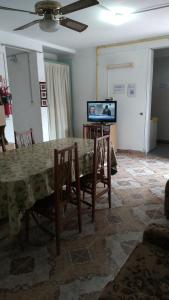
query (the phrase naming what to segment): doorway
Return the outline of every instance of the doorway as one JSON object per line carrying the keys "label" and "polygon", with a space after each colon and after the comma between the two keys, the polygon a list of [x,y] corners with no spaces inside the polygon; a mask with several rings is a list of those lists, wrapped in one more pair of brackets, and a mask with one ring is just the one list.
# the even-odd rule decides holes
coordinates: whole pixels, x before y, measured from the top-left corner
{"label": "doorway", "polygon": [[37,142],[42,141],[41,114],[40,108],[39,93],[39,85],[37,65],[37,61],[36,52],[23,49],[16,48],[10,47],[6,47],[7,63],[9,80],[9,84],[12,95],[13,109],[13,126],[15,131],[25,131],[32,128],[35,141]]}
{"label": "doorway", "polygon": [[152,91],[151,119],[150,142],[150,149],[152,154],[156,154],[160,155],[164,157],[169,157],[169,48],[162,49],[158,49],[154,50],[153,76]]}

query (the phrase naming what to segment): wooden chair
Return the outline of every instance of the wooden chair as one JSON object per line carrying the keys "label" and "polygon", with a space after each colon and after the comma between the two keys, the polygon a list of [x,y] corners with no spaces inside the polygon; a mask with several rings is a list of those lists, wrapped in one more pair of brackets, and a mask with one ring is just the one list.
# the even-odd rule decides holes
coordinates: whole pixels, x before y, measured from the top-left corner
{"label": "wooden chair", "polygon": [[[63,221],[65,212],[67,207],[68,202],[77,205],[77,213],[79,232],[83,231],[82,230],[81,211],[80,186],[79,171],[78,147],[76,142],[74,145],[64,149],[60,150],[54,149],[54,193],[50,196],[42,200],[37,201],[28,213],[27,216],[27,223],[28,221],[28,214],[32,216],[35,221],[40,228],[46,232],[56,237],[56,245],[57,255],[61,254],[60,253],[60,235]],[[41,225],[38,220],[39,215],[43,216],[55,223],[55,236],[46,228]],[[75,181],[76,189],[72,189],[72,173],[73,169],[75,174]],[[27,230],[27,240],[28,238],[29,223],[26,224]]]}
{"label": "wooden chair", "polygon": [[33,136],[32,128],[29,129],[29,130],[22,132],[18,132],[14,131],[15,144],[16,148],[21,148],[29,146],[35,144]]}
{"label": "wooden chair", "polygon": [[102,124],[98,124],[92,123],[94,124],[83,124],[83,138],[92,139],[96,138],[97,137],[103,136],[103,128]]}
{"label": "wooden chair", "polygon": [[[85,175],[80,178],[80,187],[83,192],[83,202],[92,207],[92,222],[94,222],[95,218],[95,210],[96,202],[97,198],[101,197],[104,193],[108,193],[108,198],[109,208],[111,208],[111,162],[110,141],[110,136],[109,135],[96,138],[94,140],[94,145],[93,166],[92,173],[90,174]],[[92,203],[89,203],[89,202],[85,200],[85,193],[86,193],[90,194],[92,199]],[[100,192],[97,192],[97,187],[98,183],[103,183],[103,188],[100,189]]]}

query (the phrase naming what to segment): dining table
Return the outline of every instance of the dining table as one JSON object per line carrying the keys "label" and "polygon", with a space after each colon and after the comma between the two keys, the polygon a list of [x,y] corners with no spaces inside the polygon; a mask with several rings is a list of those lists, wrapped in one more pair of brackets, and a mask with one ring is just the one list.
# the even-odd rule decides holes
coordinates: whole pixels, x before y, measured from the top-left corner
{"label": "dining table", "polygon": [[[86,174],[91,171],[94,146],[94,140],[90,139],[74,138],[63,138],[40,143],[39,143],[26,147],[12,150],[0,153],[0,218],[8,218],[9,230],[9,234],[11,237],[15,236],[20,232],[21,226],[21,221],[25,211],[32,207],[37,200],[42,199],[51,194],[52,194],[54,185],[53,179],[54,161],[54,148],[59,150],[69,146],[76,142],[78,145],[79,169],[81,174]],[[111,156],[111,163],[112,167],[116,167],[116,157],[112,147]]]}

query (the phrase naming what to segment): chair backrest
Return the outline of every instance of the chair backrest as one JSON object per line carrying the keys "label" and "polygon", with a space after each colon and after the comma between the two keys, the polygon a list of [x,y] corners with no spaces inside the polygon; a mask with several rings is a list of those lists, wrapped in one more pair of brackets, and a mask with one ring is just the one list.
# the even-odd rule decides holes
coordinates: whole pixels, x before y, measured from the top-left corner
{"label": "chair backrest", "polygon": [[94,139],[94,147],[93,166],[93,183],[95,184],[97,180],[98,179],[103,180],[106,178],[110,178],[111,174],[111,161],[110,142],[110,136],[108,135],[107,135],[97,138]]}
{"label": "chair backrest", "polygon": [[16,148],[21,148],[29,146],[35,144],[32,131],[32,128],[29,129],[29,130],[22,132],[18,132],[14,131],[15,143]]}
{"label": "chair backrest", "polygon": [[71,185],[73,180],[75,179],[76,191],[76,195],[77,199],[80,199],[80,185],[79,170],[78,149],[77,143],[73,143],[75,144],[71,146],[60,150],[55,149],[54,152],[54,188],[55,200],[57,201],[61,201],[63,193],[62,194],[63,186],[65,186],[65,189],[67,193],[68,191],[69,200],[73,200],[72,185]]}
{"label": "chair backrest", "polygon": [[96,138],[97,137],[101,137],[103,134],[103,128],[102,124],[83,124],[83,138],[92,139]]}

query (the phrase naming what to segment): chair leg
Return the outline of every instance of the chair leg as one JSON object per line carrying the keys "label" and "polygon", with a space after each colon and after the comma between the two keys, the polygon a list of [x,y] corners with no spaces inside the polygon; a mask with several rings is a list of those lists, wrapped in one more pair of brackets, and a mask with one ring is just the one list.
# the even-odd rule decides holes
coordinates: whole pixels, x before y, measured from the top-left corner
{"label": "chair leg", "polygon": [[78,208],[78,221],[79,233],[83,232],[82,231],[82,227],[81,214],[81,209]]}
{"label": "chair leg", "polygon": [[29,242],[29,235],[30,221],[30,216],[28,211],[26,211],[25,216],[25,232],[26,242]]}
{"label": "chair leg", "polygon": [[82,226],[81,211],[81,201],[79,198],[77,206],[78,214],[78,221],[79,233],[83,232],[82,231]]}
{"label": "chair leg", "polygon": [[111,208],[111,190],[109,186],[108,195],[109,208]]}
{"label": "chair leg", "polygon": [[93,193],[92,196],[92,220],[93,224],[95,220],[95,203],[96,197],[96,193]]}
{"label": "chair leg", "polygon": [[56,251],[58,257],[60,254],[60,236],[59,232],[56,232]]}
{"label": "chair leg", "polygon": [[56,253],[58,257],[60,254],[60,205],[59,205],[58,201],[56,201],[55,206],[55,227],[56,243]]}
{"label": "chair leg", "polygon": [[2,151],[5,152],[6,152],[5,141],[3,136],[1,136],[0,139],[1,139],[0,144],[2,147]]}
{"label": "chair leg", "polygon": [[111,208],[111,177],[110,180],[108,182],[108,196],[109,208]]}
{"label": "chair leg", "polygon": [[58,220],[55,219],[55,226],[56,240],[56,252],[59,257],[60,254],[60,235],[59,224]]}

